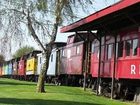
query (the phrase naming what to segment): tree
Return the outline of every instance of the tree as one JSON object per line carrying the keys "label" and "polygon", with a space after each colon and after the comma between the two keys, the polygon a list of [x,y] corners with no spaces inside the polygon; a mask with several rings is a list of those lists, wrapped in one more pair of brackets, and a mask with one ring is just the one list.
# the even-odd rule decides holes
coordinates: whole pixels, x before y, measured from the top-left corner
{"label": "tree", "polygon": [[0,66],[5,60],[5,59],[3,55],[1,53],[0,55]]}
{"label": "tree", "polygon": [[28,53],[33,51],[34,49],[34,48],[29,46],[25,46],[17,50],[13,56],[13,58],[21,57],[22,56],[28,54]]}
{"label": "tree", "polygon": [[[84,11],[85,12],[88,8],[86,7],[92,6],[92,4],[94,0],[3,0],[5,1],[0,1],[0,6],[1,4],[0,11],[0,24],[4,30],[4,35],[18,39],[24,39],[26,35],[25,36],[26,31],[24,30],[28,30],[29,34],[30,35],[31,35],[41,48],[44,53],[44,55],[46,59],[46,63],[43,68],[39,77],[37,88],[38,93],[39,92],[45,92],[44,86],[44,82],[48,66],[50,54],[51,54],[52,46],[56,38],[58,27],[62,25],[64,23],[71,22],[78,18],[77,14],[76,14],[79,9],[79,13],[80,11]],[[43,45],[47,44],[46,47]]]}

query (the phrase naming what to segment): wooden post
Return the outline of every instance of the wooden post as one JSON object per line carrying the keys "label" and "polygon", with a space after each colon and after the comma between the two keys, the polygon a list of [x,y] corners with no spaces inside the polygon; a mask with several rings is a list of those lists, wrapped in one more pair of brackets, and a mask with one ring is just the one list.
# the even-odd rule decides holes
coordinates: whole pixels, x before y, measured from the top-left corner
{"label": "wooden post", "polygon": [[87,47],[88,44],[86,40],[85,42],[85,52],[86,50],[85,54],[84,67],[84,79],[83,88],[85,92],[86,90],[86,80],[87,76],[86,78],[87,73],[86,75],[87,69],[87,58],[88,50],[87,52],[88,48],[87,49],[88,45]]}
{"label": "wooden post", "polygon": [[86,48],[85,56],[85,60],[84,65],[85,63],[84,67],[85,65],[84,70],[84,83],[83,86],[85,92],[86,89],[86,83],[87,85],[86,81],[87,77],[87,73],[89,69],[89,52],[90,48],[89,43],[90,45],[89,39],[89,35],[88,33],[87,38],[85,42],[85,50]]}
{"label": "wooden post", "polygon": [[87,70],[89,74],[90,71],[90,66],[91,54],[91,41],[89,39],[88,46],[88,61]]}
{"label": "wooden post", "polygon": [[112,79],[111,92],[111,99],[113,99],[114,94],[114,90],[115,80],[115,76],[116,64],[116,45],[117,39],[115,34],[115,38],[114,36],[115,40],[114,47],[114,65],[112,75]]}
{"label": "wooden post", "polygon": [[83,86],[85,92],[86,90],[86,71],[84,71],[84,83]]}
{"label": "wooden post", "polygon": [[58,74],[59,76],[60,70],[60,49],[57,49],[56,54],[56,63],[57,61],[56,66],[56,74]]}
{"label": "wooden post", "polygon": [[58,47],[56,53],[57,57],[56,55],[56,60],[57,64],[56,62],[56,68],[55,72],[56,72],[55,85],[60,85],[59,81],[60,69],[60,62],[61,64],[60,57],[60,49]]}
{"label": "wooden post", "polygon": [[101,83],[100,72],[101,66],[100,68],[101,64],[101,35],[99,35],[99,61],[98,70],[98,74],[97,83],[96,94],[99,95],[99,90],[98,92],[100,84]]}

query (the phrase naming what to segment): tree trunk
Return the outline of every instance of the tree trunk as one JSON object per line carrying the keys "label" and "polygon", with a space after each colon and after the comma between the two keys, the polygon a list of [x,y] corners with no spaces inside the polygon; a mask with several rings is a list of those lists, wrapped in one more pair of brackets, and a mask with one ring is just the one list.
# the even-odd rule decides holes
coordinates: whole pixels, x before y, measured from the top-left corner
{"label": "tree trunk", "polygon": [[45,88],[44,90],[45,84],[45,76],[44,75],[46,74],[40,74],[39,78],[38,78],[37,91],[37,92],[41,92],[41,93],[45,92]]}
{"label": "tree trunk", "polygon": [[44,91],[45,93],[45,81],[47,73],[47,71],[49,64],[49,58],[51,54],[51,49],[52,51],[51,46],[53,45],[49,44],[46,49],[46,52],[44,53],[45,59],[45,63],[44,61],[43,67],[39,76],[38,81],[37,88],[37,92],[43,93]]}

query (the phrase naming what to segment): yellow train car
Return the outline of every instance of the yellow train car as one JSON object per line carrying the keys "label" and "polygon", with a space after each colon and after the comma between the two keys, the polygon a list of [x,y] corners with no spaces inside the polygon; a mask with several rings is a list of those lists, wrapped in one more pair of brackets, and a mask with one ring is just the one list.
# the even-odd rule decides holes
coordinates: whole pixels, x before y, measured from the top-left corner
{"label": "yellow train car", "polygon": [[37,59],[34,57],[27,59],[26,66],[26,75],[35,75],[37,70]]}

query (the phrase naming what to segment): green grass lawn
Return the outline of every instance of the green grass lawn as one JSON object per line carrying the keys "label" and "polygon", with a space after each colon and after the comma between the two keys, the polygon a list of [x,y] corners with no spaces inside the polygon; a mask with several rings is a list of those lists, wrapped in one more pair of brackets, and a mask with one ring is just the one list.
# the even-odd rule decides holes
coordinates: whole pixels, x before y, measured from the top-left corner
{"label": "green grass lawn", "polygon": [[0,105],[133,105],[135,104],[126,102],[122,102],[115,100],[113,100],[99,96],[94,95],[94,93],[89,90],[85,91],[83,91],[83,89],[79,87],[72,87],[60,86],[46,85],[46,93],[36,93],[36,83],[27,82],[14,80],[0,78]]}

